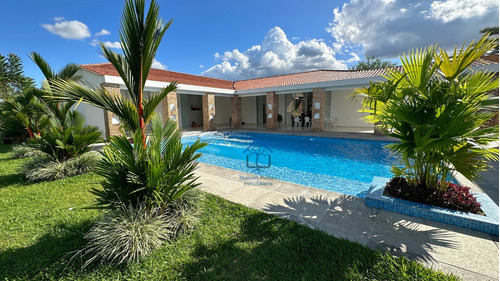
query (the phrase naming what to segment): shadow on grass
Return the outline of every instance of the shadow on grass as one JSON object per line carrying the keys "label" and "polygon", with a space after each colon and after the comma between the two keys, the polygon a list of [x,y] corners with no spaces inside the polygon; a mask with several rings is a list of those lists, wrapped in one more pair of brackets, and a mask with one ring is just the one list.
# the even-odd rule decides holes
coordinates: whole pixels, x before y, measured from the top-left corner
{"label": "shadow on grass", "polygon": [[183,275],[187,280],[343,280],[354,269],[363,270],[374,265],[380,254],[360,245],[343,239],[336,239],[322,232],[304,227],[296,223],[262,213],[258,213],[248,216],[243,222],[241,232],[233,238],[211,246],[199,244],[193,253],[197,262],[185,264]]}
{"label": "shadow on grass", "polygon": [[21,173],[14,173],[12,174],[0,175],[0,188],[6,187],[12,185],[20,183],[27,183],[23,174]]}
{"label": "shadow on grass", "polygon": [[[329,211],[330,207],[319,206],[327,203],[331,206],[332,201],[320,196],[307,200],[300,197],[290,198],[285,206],[271,205],[268,209],[276,214],[280,210],[288,214],[290,219],[299,221],[299,223],[256,211],[244,216],[240,227],[231,237],[217,239],[217,243],[197,242],[191,255],[195,261],[183,265],[182,277],[188,280],[396,280],[443,280],[454,279],[432,271],[415,262],[402,258],[393,258],[389,254],[373,250],[358,243],[341,238],[336,238],[324,232],[301,225],[306,220],[308,225],[315,223],[307,218],[317,216],[319,211]],[[435,243],[445,246],[455,247],[453,242],[448,239],[435,237]],[[351,219],[353,224],[362,223],[355,221],[355,214],[350,218],[349,211],[344,211],[345,219]],[[400,226],[408,230],[400,235],[409,235],[416,230],[406,226]],[[438,231],[425,233],[432,236],[439,235]],[[302,217],[296,214],[297,209],[302,213]],[[383,236],[372,234],[381,240]],[[342,202],[349,199],[342,197]],[[369,230],[368,233],[375,233]]]}
{"label": "shadow on grass", "polygon": [[267,206],[265,211],[284,216],[313,228],[317,228],[327,232],[337,237],[347,238],[352,241],[356,241],[373,249],[380,250],[399,256],[403,255],[420,261],[431,262],[435,261],[432,255],[436,247],[442,247],[456,249],[458,245],[448,231],[440,228],[430,228],[422,224],[423,220],[402,215],[395,213],[387,212],[364,206],[364,199],[346,195],[340,195],[332,199],[322,196],[318,196],[310,198],[296,197],[285,199],[283,205],[272,204]]}
{"label": "shadow on grass", "polygon": [[24,248],[10,249],[0,252],[0,280],[20,278],[27,279],[33,279],[42,272],[50,268],[50,274],[58,275],[63,272],[71,256],[71,252],[81,249],[85,242],[83,236],[92,226],[95,222],[92,220],[86,220],[75,225],[60,224],[53,227],[52,231],[40,237],[35,244]]}

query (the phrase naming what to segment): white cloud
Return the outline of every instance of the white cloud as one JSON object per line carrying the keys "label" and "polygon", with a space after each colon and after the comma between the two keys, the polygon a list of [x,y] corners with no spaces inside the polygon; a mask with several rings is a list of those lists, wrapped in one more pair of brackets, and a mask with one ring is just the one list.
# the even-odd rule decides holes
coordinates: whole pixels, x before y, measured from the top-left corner
{"label": "white cloud", "polygon": [[41,26],[47,30],[52,33],[60,36],[67,39],[83,39],[91,36],[88,27],[84,23],[74,20],[68,21],[61,17],[54,18],[55,24],[42,24]]}
{"label": "white cloud", "polygon": [[333,44],[335,51],[342,53],[349,53],[355,48],[363,50],[366,56],[373,56],[385,58],[394,58],[411,49],[435,44],[448,49],[481,36],[479,31],[488,26],[497,26],[499,19],[498,0],[443,0],[439,1],[427,0],[414,1],[410,0],[389,1],[385,0],[352,0],[339,8],[334,9],[334,18],[327,29],[336,40]]}
{"label": "white cloud", "polygon": [[167,66],[163,64],[155,59],[154,60],[151,67],[154,68],[163,70],[167,69]]}
{"label": "white cloud", "polygon": [[431,3],[429,13],[428,12],[429,17],[440,20],[445,23],[459,18],[466,19],[479,16],[483,16],[492,10],[498,9],[498,0],[469,1],[457,0],[447,0],[445,1],[435,1]]}
{"label": "white cloud", "polygon": [[121,49],[122,47],[120,42],[113,42],[109,41],[101,42],[101,41],[97,39],[93,39],[89,44],[93,46],[97,46],[100,44],[98,43],[103,43],[106,47],[111,48],[117,49]]}
{"label": "white cloud", "polygon": [[105,29],[102,29],[101,31],[95,34],[95,36],[100,36],[109,35],[112,33]]}
{"label": "white cloud", "polygon": [[345,62],[350,63],[360,61],[360,59],[358,55],[356,53],[352,52],[350,54],[351,56],[352,57]]}
{"label": "white cloud", "polygon": [[204,68],[206,67],[202,64],[200,64],[199,66],[200,68]]}
{"label": "white cloud", "polygon": [[321,40],[315,39],[303,41],[294,44],[289,41],[281,28],[275,27],[267,33],[261,45],[257,45],[250,48],[243,52],[236,49],[232,51],[227,51],[222,54],[216,53],[214,55],[215,59],[223,61],[211,67],[202,73],[207,76],[231,80],[238,80],[299,72],[320,69],[346,69],[346,65],[344,61],[335,59],[335,51]]}

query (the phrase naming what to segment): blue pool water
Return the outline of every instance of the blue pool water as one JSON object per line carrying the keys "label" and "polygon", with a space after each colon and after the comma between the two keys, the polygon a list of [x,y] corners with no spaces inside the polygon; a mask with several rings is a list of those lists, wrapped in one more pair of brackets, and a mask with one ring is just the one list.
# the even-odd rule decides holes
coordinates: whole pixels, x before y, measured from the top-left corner
{"label": "blue pool water", "polygon": [[360,197],[364,197],[370,187],[374,177],[391,178],[390,165],[394,163],[395,159],[384,146],[391,142],[347,139],[255,133],[227,132],[204,133],[198,136],[189,136],[181,138],[184,144],[191,144],[199,138],[210,144],[201,150],[203,154],[199,161],[205,163],[262,176],[249,179],[241,176],[241,180],[251,185],[266,185],[265,180],[261,177],[268,177],[303,185]]}

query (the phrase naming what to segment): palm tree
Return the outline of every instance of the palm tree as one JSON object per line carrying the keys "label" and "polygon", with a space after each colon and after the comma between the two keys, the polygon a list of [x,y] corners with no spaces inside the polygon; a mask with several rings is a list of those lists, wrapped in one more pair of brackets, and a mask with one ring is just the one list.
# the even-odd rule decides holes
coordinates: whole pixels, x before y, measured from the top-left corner
{"label": "palm tree", "polygon": [[381,127],[387,135],[401,140],[388,146],[400,156],[403,166],[394,166],[393,170],[396,176],[404,176],[415,186],[423,186],[432,188],[447,187],[446,183],[453,172],[458,171],[472,181],[487,165],[485,160],[498,159],[498,149],[486,148],[487,143],[498,139],[498,126],[485,127],[481,126],[495,114],[483,109],[489,106],[498,106],[498,101],[487,95],[489,91],[498,87],[498,82],[493,73],[472,70],[468,67],[484,53],[496,46],[496,41],[484,37],[475,44],[474,40],[470,45],[456,49],[451,56],[443,49],[432,46],[428,48],[413,51],[401,58],[403,71],[388,70],[387,82],[375,84],[358,92],[364,95],[364,108],[378,114],[368,121],[382,123]]}
{"label": "palm tree", "polygon": [[46,83],[44,87],[42,87],[44,91],[43,95],[38,96],[43,100],[47,107],[47,108],[52,114],[55,118],[59,119],[61,123],[65,123],[63,122],[71,108],[75,103],[74,101],[69,101],[61,102],[50,98],[55,95],[54,94],[56,88],[55,85],[55,81],[60,80],[66,80],[70,79],[75,75],[79,68],[76,64],[68,64],[62,68],[59,72],[55,72],[50,66],[46,60],[39,54],[35,52],[31,52],[29,56],[32,60],[39,68],[42,72],[46,80]]}
{"label": "palm tree", "polygon": [[38,89],[32,88],[21,93],[16,96],[14,100],[6,101],[7,105],[7,109],[13,113],[10,117],[23,125],[28,133],[30,139],[35,139],[35,132],[39,137],[41,134],[41,130],[44,128],[48,121],[48,118],[45,113],[45,107],[43,103],[39,98],[40,92]]}
{"label": "palm tree", "polygon": [[145,13],[145,0],[128,0],[125,4],[120,29],[120,38],[123,51],[123,55],[116,53],[101,43],[101,53],[116,69],[130,94],[130,99],[122,96],[113,95],[102,88],[95,88],[69,81],[57,82],[59,89],[63,92],[62,96],[74,101],[80,100],[112,112],[117,115],[127,128],[133,132],[139,130],[143,132],[142,145],[146,145],[145,130],[154,110],[168,93],[176,89],[177,82],[175,82],[153,94],[149,100],[144,100],[143,92],[148,75],[156,53],[164,34],[172,22],[172,20],[166,23],[159,18],[159,6],[152,0],[146,16]]}
{"label": "palm tree", "polygon": [[118,116],[126,127],[133,132],[134,145],[130,144],[125,136],[112,136],[102,153],[103,157],[96,172],[104,177],[102,182],[103,190],[93,190],[97,197],[97,206],[116,210],[121,204],[137,206],[141,202],[152,208],[159,207],[165,209],[173,200],[177,200],[183,193],[197,186],[193,172],[197,164],[196,159],[202,155],[195,152],[207,144],[199,141],[190,146],[182,146],[181,136],[174,121],[169,120],[162,124],[161,118],[155,118],[151,123],[152,133],[149,142],[146,142],[146,127],[152,118],[154,110],[169,92],[176,89],[176,81],[158,91],[148,100],[143,100],[143,92],[148,75],[157,50],[164,34],[172,21],[165,23],[159,18],[159,6],[152,0],[147,15],[145,15],[145,0],[127,0],[125,5],[120,28],[120,36],[124,55],[117,54],[101,43],[101,51],[104,57],[108,59],[118,72],[130,94],[130,98],[110,93],[103,88],[95,88],[68,80],[54,80],[60,98],[75,101],[80,100],[112,112]]}

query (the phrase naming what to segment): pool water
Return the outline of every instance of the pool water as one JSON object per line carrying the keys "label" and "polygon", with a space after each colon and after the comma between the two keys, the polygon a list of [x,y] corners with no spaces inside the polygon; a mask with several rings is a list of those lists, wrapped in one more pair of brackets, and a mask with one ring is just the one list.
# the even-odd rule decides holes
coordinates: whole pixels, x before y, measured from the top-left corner
{"label": "pool water", "polygon": [[187,136],[182,138],[183,144],[193,144],[198,138],[210,144],[199,151],[203,153],[199,160],[200,162],[219,166],[257,175],[256,177],[248,177],[240,176],[241,180],[250,185],[266,185],[266,177],[355,196],[364,197],[370,187],[374,177],[391,178],[390,166],[397,160],[384,146],[391,142],[303,136],[297,136],[257,133],[225,132],[210,132],[195,136]]}

